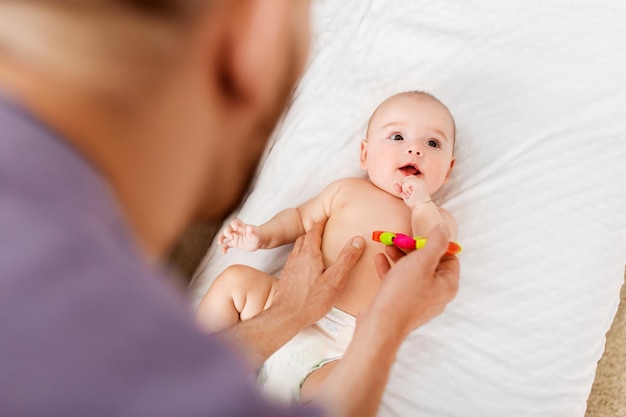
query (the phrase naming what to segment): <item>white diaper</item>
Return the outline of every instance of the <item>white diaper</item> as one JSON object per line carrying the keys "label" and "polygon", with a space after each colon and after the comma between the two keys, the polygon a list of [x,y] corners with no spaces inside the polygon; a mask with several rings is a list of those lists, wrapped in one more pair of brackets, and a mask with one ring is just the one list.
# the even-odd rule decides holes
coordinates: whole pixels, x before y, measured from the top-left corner
{"label": "white diaper", "polygon": [[260,371],[258,379],[262,391],[272,398],[287,402],[299,401],[300,397],[300,389],[304,381],[312,372],[326,364],[342,357],[353,336],[356,321],[355,317],[343,311],[333,307],[327,315],[313,325],[303,330],[270,357],[264,364]]}

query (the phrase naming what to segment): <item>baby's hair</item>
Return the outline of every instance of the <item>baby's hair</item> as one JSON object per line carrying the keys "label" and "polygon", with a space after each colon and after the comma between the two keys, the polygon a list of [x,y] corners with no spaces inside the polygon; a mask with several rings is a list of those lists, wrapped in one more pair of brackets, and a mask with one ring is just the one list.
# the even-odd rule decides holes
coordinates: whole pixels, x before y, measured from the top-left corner
{"label": "baby's hair", "polygon": [[387,101],[392,98],[400,96],[407,96],[416,98],[423,99],[433,100],[442,105],[448,112],[452,120],[453,130],[453,134],[452,143],[454,144],[456,141],[456,124],[453,116],[448,107],[440,100],[435,96],[427,91],[417,90],[406,91],[397,93],[390,96],[381,102],[372,113],[368,122],[366,133],[366,139],[368,137],[371,122],[373,117],[381,106]]}
{"label": "baby's hair", "polygon": [[409,96],[426,98],[435,99],[436,101],[440,101],[431,93],[426,91],[420,90],[410,90],[412,91],[408,91],[397,93],[390,97],[405,95]]}

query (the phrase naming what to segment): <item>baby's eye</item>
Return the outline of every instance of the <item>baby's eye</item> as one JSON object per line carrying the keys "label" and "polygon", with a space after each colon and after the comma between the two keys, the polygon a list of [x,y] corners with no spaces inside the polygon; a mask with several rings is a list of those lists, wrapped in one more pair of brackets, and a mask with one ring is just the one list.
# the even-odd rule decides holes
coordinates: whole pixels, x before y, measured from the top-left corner
{"label": "baby's eye", "polygon": [[399,141],[404,140],[403,136],[399,134],[392,134],[390,137],[391,140],[395,141]]}
{"label": "baby's eye", "polygon": [[428,146],[436,148],[439,148],[440,146],[440,142],[434,139],[429,139],[427,142]]}

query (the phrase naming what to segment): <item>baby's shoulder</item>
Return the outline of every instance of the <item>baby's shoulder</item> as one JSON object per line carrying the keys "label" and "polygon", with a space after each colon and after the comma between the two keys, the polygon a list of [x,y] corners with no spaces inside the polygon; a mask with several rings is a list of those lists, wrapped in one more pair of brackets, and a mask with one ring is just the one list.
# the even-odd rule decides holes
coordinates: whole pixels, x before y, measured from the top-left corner
{"label": "baby's shoulder", "polygon": [[361,194],[374,191],[371,182],[363,178],[351,177],[347,177],[334,181],[336,182],[331,183],[327,189],[330,193],[336,197],[351,197],[357,194]]}
{"label": "baby's shoulder", "polygon": [[364,179],[355,177],[347,177],[335,181],[327,186],[325,190],[323,191],[324,199],[330,203],[343,203],[352,199],[356,196],[367,191],[371,188],[370,182]]}
{"label": "baby's shoulder", "polygon": [[334,187],[336,191],[350,191],[358,189],[366,188],[370,188],[370,182],[366,179],[355,177],[347,177],[335,181],[328,187]]}

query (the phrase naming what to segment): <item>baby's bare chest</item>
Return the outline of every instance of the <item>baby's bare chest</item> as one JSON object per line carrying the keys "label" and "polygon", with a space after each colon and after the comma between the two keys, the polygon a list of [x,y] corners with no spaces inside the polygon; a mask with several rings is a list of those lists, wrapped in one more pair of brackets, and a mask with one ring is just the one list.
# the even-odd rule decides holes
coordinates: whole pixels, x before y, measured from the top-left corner
{"label": "baby's bare chest", "polygon": [[384,248],[383,244],[371,240],[373,231],[389,231],[407,234],[411,234],[411,212],[402,200],[372,186],[365,186],[339,196],[333,202],[332,208],[325,228],[322,244],[322,251],[326,265],[334,263],[339,253],[346,243],[354,236],[359,235],[365,238],[366,246],[365,251],[350,271],[345,288],[336,305],[339,308],[351,314],[357,314],[363,307],[371,302],[380,284],[380,278],[376,271],[374,260],[376,254],[383,252]]}
{"label": "baby's bare chest", "polygon": [[366,188],[342,196],[333,204],[330,215],[325,228],[322,247],[325,258],[332,262],[348,240],[357,235],[363,236],[366,240],[366,251],[363,256],[364,260],[383,250],[381,244],[371,240],[372,232],[377,231],[389,231],[411,235],[411,213],[402,199],[392,196],[385,192],[377,189],[370,190]]}

